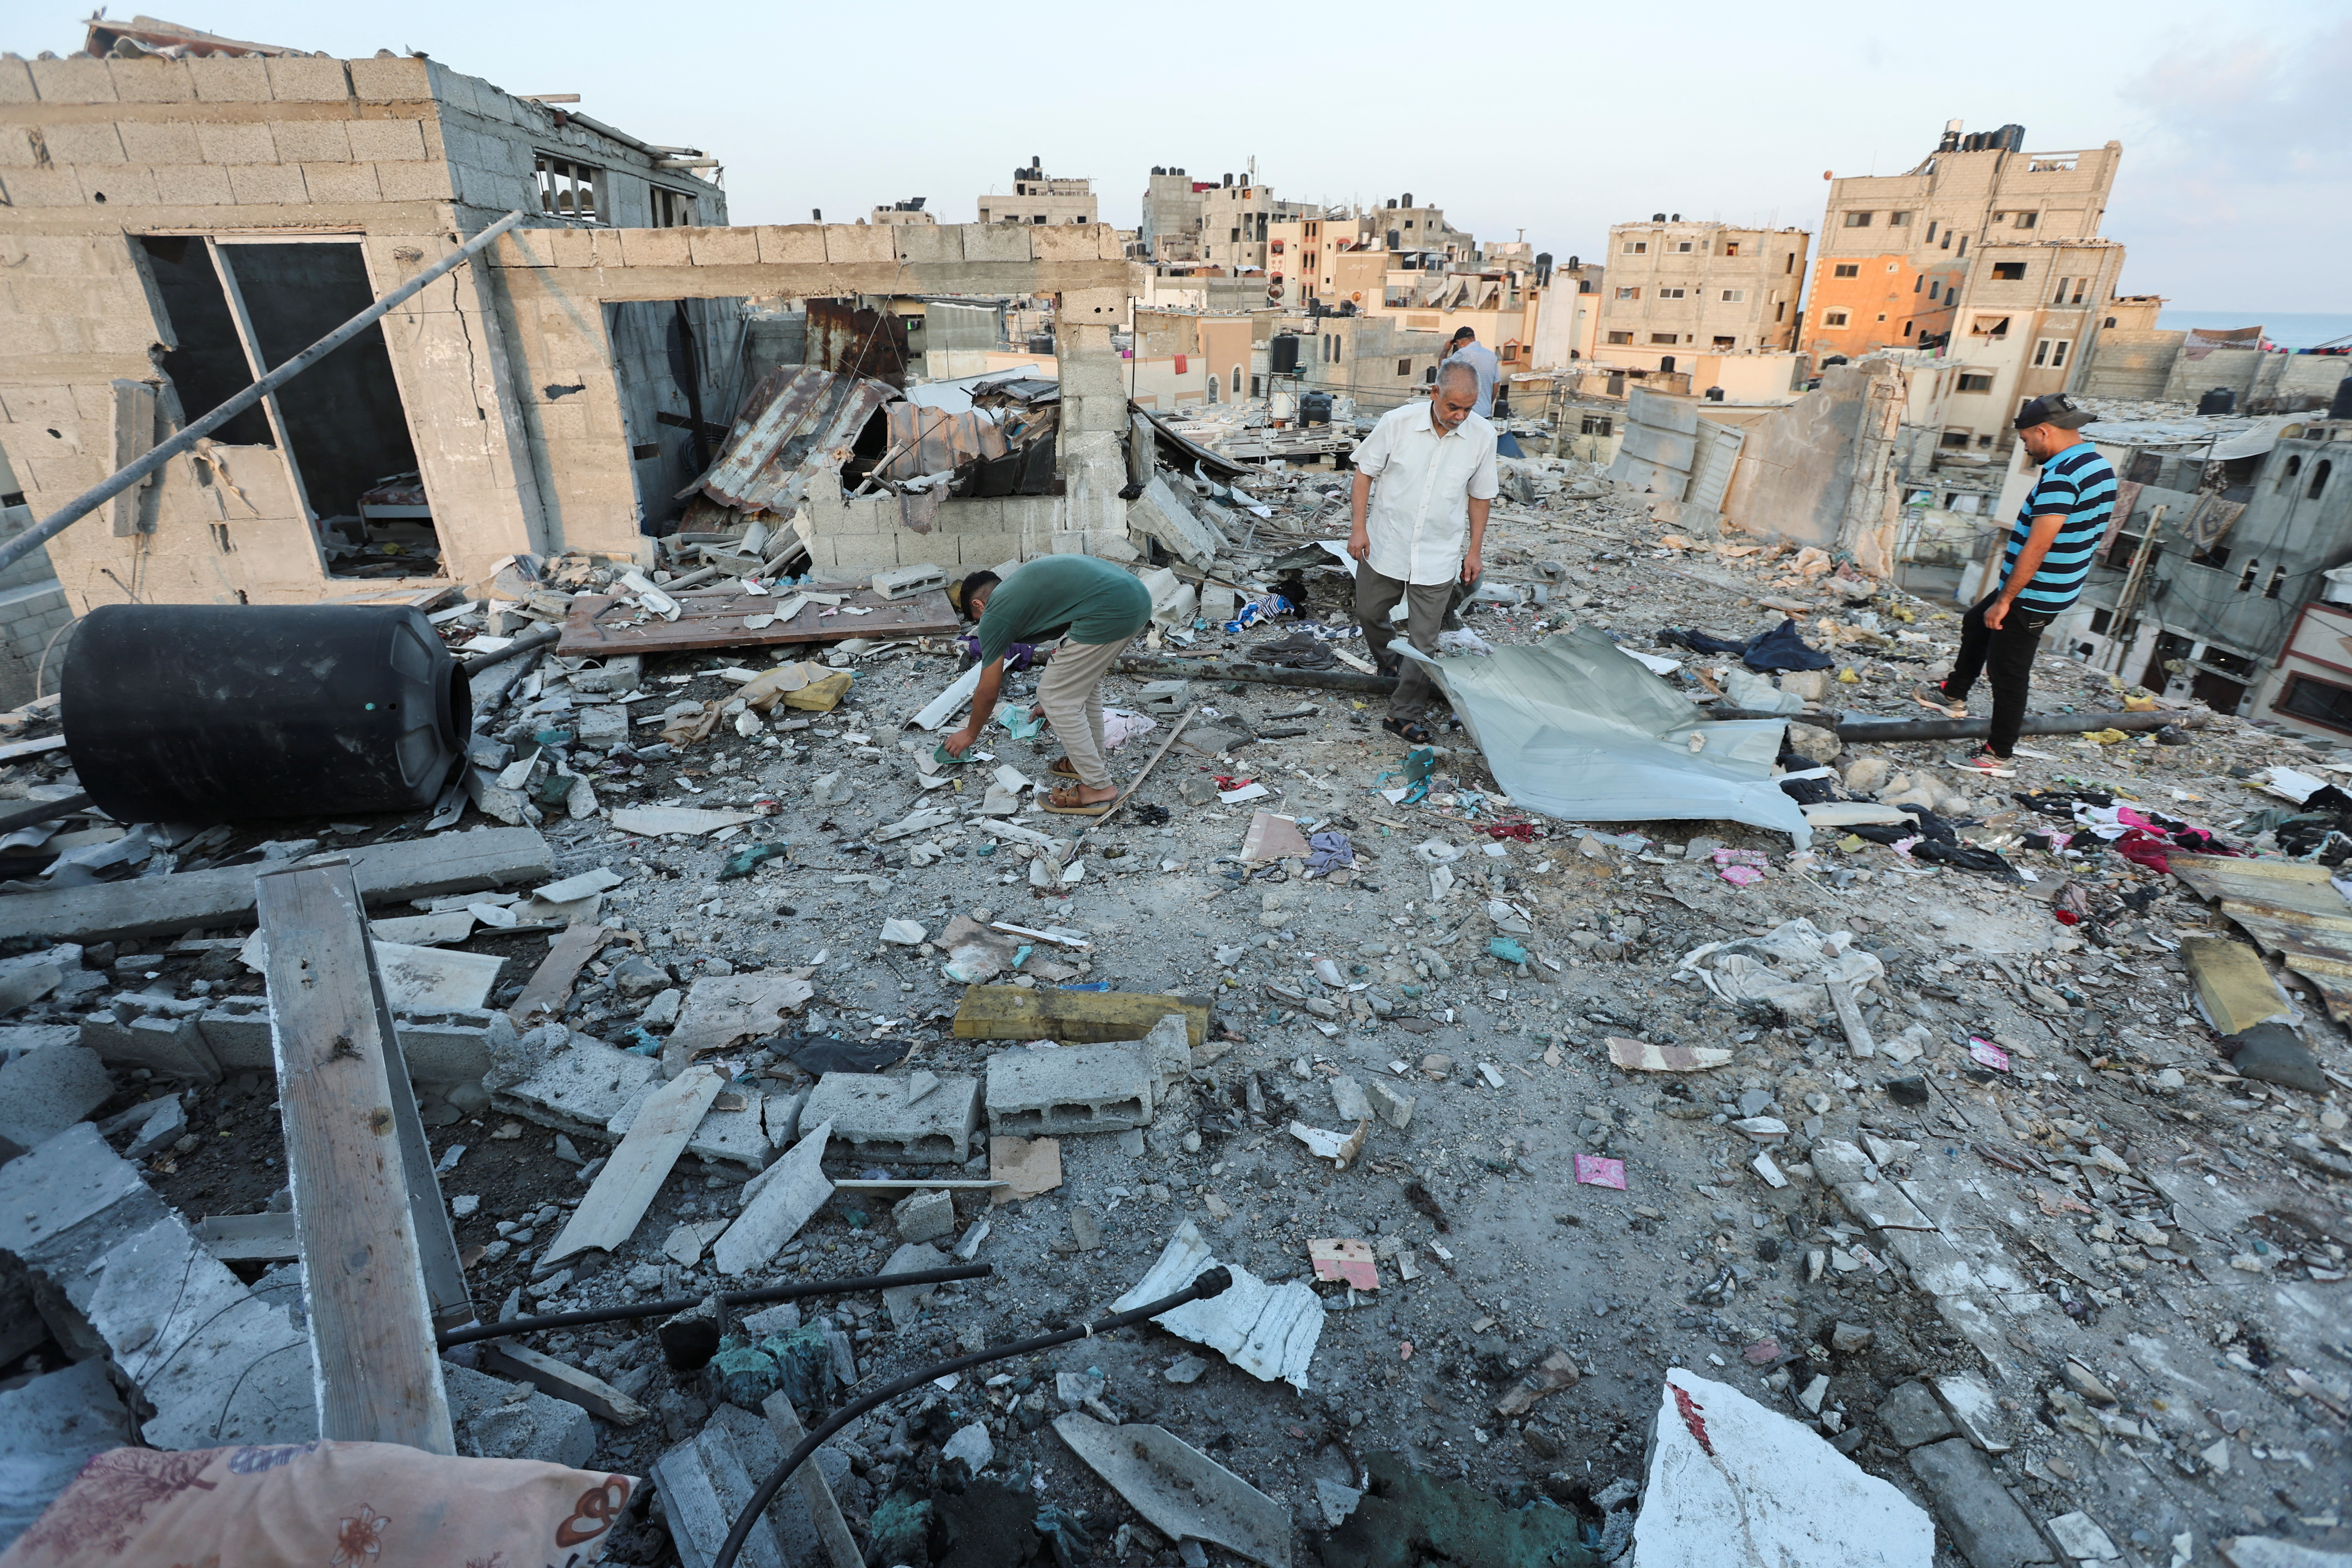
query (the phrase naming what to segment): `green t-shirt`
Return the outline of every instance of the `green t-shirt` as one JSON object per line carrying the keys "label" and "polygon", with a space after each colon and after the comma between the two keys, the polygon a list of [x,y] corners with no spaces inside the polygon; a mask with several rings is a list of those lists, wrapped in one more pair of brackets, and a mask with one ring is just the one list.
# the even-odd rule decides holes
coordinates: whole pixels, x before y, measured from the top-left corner
{"label": "green t-shirt", "polygon": [[1123,644],[1150,620],[1150,594],[1138,579],[1111,562],[1081,554],[1056,554],[1028,561],[992,589],[977,628],[982,666],[997,662],[1013,642],[1036,643],[1065,636],[1076,645]]}

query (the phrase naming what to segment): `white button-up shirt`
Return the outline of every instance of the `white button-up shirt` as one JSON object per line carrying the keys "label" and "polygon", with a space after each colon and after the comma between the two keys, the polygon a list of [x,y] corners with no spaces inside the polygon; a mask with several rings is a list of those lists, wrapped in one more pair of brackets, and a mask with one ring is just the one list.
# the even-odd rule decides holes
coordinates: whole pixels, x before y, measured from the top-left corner
{"label": "white button-up shirt", "polygon": [[1441,432],[1433,419],[1431,403],[1417,399],[1387,413],[1354,453],[1354,467],[1375,481],[1367,516],[1370,568],[1384,576],[1412,584],[1431,584],[1451,582],[1459,574],[1467,549],[1469,500],[1491,500],[1497,494],[1496,429],[1487,419],[1472,413],[1452,432]]}

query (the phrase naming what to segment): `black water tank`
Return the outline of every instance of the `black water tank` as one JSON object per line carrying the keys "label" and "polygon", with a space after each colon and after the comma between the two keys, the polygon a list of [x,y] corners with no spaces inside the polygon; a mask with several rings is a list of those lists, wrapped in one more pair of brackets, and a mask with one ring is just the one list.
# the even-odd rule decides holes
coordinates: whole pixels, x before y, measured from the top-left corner
{"label": "black water tank", "polygon": [[2333,419],[2352,419],[2352,375],[2348,375],[2340,381],[2336,390],[2330,405],[2328,418]]}
{"label": "black water tank", "polygon": [[1331,394],[1320,392],[1308,392],[1301,395],[1299,401],[1299,418],[1301,426],[1328,425],[1330,421],[1332,410]]}
{"label": "black water tank", "polygon": [[2197,411],[2200,416],[2228,416],[2234,412],[2235,394],[2231,389],[2225,387],[2214,387],[2202,395],[2199,402]]}
{"label": "black water tank", "polygon": [[1274,334],[1269,342],[1269,372],[1276,374],[1288,374],[1297,373],[1299,363],[1299,340],[1297,334],[1286,333]]}
{"label": "black water tank", "polygon": [[1722,402],[1725,398],[1725,391],[1720,385],[1707,388],[1704,395],[1705,399],[1708,401]]}
{"label": "black water tank", "polygon": [[100,808],[121,822],[213,821],[411,810],[432,803],[463,763],[471,719],[467,683],[421,611],[406,607],[116,605],[92,610],[76,627],[61,680],[67,747],[82,786]]}
{"label": "black water tank", "polygon": [[1048,355],[1055,353],[1055,339],[1050,331],[1032,333],[1027,340],[1027,353]]}

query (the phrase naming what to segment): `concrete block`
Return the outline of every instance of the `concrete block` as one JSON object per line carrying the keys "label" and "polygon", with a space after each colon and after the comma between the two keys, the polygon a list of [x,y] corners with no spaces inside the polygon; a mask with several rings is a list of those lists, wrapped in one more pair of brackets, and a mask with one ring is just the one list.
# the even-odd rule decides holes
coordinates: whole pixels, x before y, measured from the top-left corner
{"label": "concrete block", "polygon": [[208,56],[186,59],[189,79],[198,101],[207,102],[268,102],[273,98],[266,57]]}
{"label": "concrete block", "polygon": [[228,164],[257,164],[278,163],[279,158],[271,129],[268,124],[246,121],[200,122],[195,129],[203,162]]}
{"label": "concrete block", "polygon": [[50,1047],[23,1054],[0,1066],[0,1161],[16,1158],[84,1119],[114,1092],[112,1081],[96,1054],[78,1044]]}
{"label": "concrete block", "polygon": [[331,101],[349,100],[352,92],[343,60],[307,57],[272,57],[267,60],[272,97],[279,101]]}
{"label": "concrete block", "polygon": [[625,229],[616,232],[623,250],[624,265],[630,267],[684,267],[691,264],[691,247],[686,229]]}
{"label": "concrete block", "polygon": [[987,1064],[986,1103],[991,1136],[1036,1136],[1123,1131],[1150,1124],[1159,1080],[1149,1058],[1132,1045],[1101,1044],[1068,1047],[1001,1050]]}
{"label": "concrete block", "polygon": [[758,235],[750,228],[719,227],[694,227],[686,229],[691,263],[697,266],[743,266],[756,264],[759,259]]}
{"label": "concrete block", "polygon": [[1005,262],[1026,263],[1034,258],[1032,234],[1044,232],[1038,226],[1002,224],[956,226],[962,240],[961,259],[967,262]]}
{"label": "concrete block", "polygon": [[195,100],[194,87],[185,60],[153,58],[108,60],[117,100],[126,103],[177,103]]}
{"label": "concrete block", "polygon": [[78,171],[85,190],[93,204],[111,203],[119,205],[146,207],[157,205],[157,193],[152,172],[142,165],[126,164],[110,167],[82,169]]}
{"label": "concrete block", "polygon": [[383,199],[374,164],[363,163],[310,163],[299,165],[310,199],[314,203],[351,205],[373,204]]}
{"label": "concrete block", "polygon": [[37,100],[28,61],[11,56],[0,58],[0,103],[30,103]]}
{"label": "concrete block", "polygon": [[[737,1165],[751,1174],[764,1170],[774,1153],[764,1114],[764,1096],[752,1093],[742,1096],[746,1103],[738,1109],[708,1110],[688,1139],[686,1151],[708,1163]],[[605,1131],[616,1142],[628,1133],[647,1097],[662,1084],[657,1076],[610,1121]]]}
{"label": "concrete block", "polygon": [[133,1134],[121,1152],[126,1160],[139,1162],[174,1142],[187,1131],[187,1118],[179,1095],[169,1095],[142,1103],[99,1124],[101,1136],[110,1139],[128,1128]]}
{"label": "concrete block", "polygon": [[262,996],[234,996],[225,998],[197,1017],[199,1034],[223,1070],[271,1070],[274,1062],[267,999]]}
{"label": "concrete block", "polygon": [[226,166],[231,192],[236,204],[252,205],[307,205],[310,199],[299,165],[259,164],[233,164]]}
{"label": "concrete block", "polygon": [[119,165],[126,161],[124,143],[115,125],[110,122],[82,123],[64,122],[46,125],[41,128],[42,138],[52,163],[60,165]]}
{"label": "concrete block", "polygon": [[759,261],[762,264],[819,265],[826,260],[823,226],[815,225],[793,225],[789,226],[758,226],[751,230],[756,237]]}
{"label": "concrete block", "polygon": [[44,104],[87,104],[117,102],[113,81],[105,59],[75,57],[58,59],[37,60],[28,63],[38,98]]}
{"label": "concrete block", "polygon": [[1907,1458],[1912,1471],[1927,1492],[1937,1521],[1948,1539],[1974,1568],[2021,1568],[2025,1564],[2052,1563],[2054,1555],[2030,1518],[2000,1483],[1985,1455],[1965,1438],[1952,1437],[1913,1449]]}
{"label": "concrete block", "polygon": [[1902,1447],[1912,1448],[1954,1436],[1956,1429],[1934,1394],[1924,1384],[1914,1380],[1897,1386],[1877,1405],[1877,1417],[1890,1437]]}
{"label": "concrete block", "polygon": [[[180,165],[158,165],[152,170],[159,202],[163,205],[182,206],[224,205],[233,204],[234,196],[225,166],[197,163]],[[15,195],[15,181],[12,175],[11,191]]]}
{"label": "concrete block", "polygon": [[[7,194],[11,206],[34,207],[78,206],[85,205],[86,197],[79,175],[69,168],[15,168],[7,174]],[[19,458],[16,464],[20,479],[26,479],[27,464]],[[21,282],[13,286],[21,297],[26,284]],[[70,482],[57,488],[70,489]]]}
{"label": "concrete block", "polygon": [[953,1235],[958,1226],[951,1194],[947,1191],[919,1191],[892,1206],[894,1227],[903,1241],[909,1243],[925,1242]]}
{"label": "concrete block", "polygon": [[502,1109],[560,1131],[583,1132],[603,1139],[613,1118],[659,1075],[659,1064],[585,1036],[570,1035],[566,1044],[552,1047],[547,1037],[564,1032],[562,1026],[551,1026],[519,1037],[518,1054],[537,1060],[526,1076],[496,1092],[493,1102]]}
{"label": "concrete block", "polygon": [[449,166],[437,161],[415,163],[383,163],[377,165],[377,178],[383,200],[388,202],[446,200],[455,193]]}
{"label": "concrete block", "polygon": [[494,1010],[461,1009],[395,1019],[395,1031],[413,1080],[439,1084],[478,1083],[490,1069],[495,1042],[502,1036],[515,1037],[513,1026],[505,1014]]}
{"label": "concrete block", "polygon": [[891,237],[897,258],[902,265],[930,264],[960,264],[965,259],[960,237],[961,226],[922,225],[889,226],[886,230]]}
{"label": "concrete block", "polygon": [[825,247],[825,259],[832,264],[895,264],[896,254],[892,240],[892,226],[869,226],[830,224],[822,226]]}
{"label": "concrete block", "polygon": [[962,1163],[971,1154],[971,1140],[978,1125],[981,1081],[969,1077],[946,1077],[920,1100],[908,1104],[905,1081],[874,1075],[835,1073],[824,1076],[801,1110],[801,1126],[813,1127],[830,1122],[832,1138],[850,1143],[861,1158],[917,1163]]}
{"label": "concrete block", "polygon": [[347,62],[352,94],[364,102],[427,102],[434,98],[431,62],[424,58],[401,57],[390,58],[358,58]]}
{"label": "concrete block", "polygon": [[136,1442],[132,1420],[109,1378],[104,1361],[92,1358],[0,1393],[0,1552],[5,1552],[96,1453]]}
{"label": "concrete block", "polygon": [[157,1074],[192,1082],[217,1082],[222,1075],[218,1060],[213,1056],[194,1016],[172,1016],[158,1013],[125,1021],[113,1012],[103,1011],[89,1016],[83,1024],[82,1042],[110,1066],[126,1068],[144,1066]]}
{"label": "concrete block", "polygon": [[[594,1423],[584,1409],[520,1384],[510,1384],[489,1374],[444,1362],[442,1373],[458,1452],[464,1456],[507,1459],[532,1459],[577,1468],[585,1465],[595,1451]],[[528,1397],[517,1397],[521,1390],[528,1390]]]}
{"label": "concrete block", "polygon": [[389,163],[422,160],[434,156],[425,144],[424,128],[417,120],[403,118],[349,121],[346,126],[352,158],[358,161]]}
{"label": "concrete block", "polygon": [[[163,122],[129,121],[114,126],[126,158],[148,165],[202,162],[203,157],[194,124],[184,121]],[[280,127],[281,132],[298,127]]]}
{"label": "concrete block", "polygon": [[78,1045],[80,1038],[80,1025],[68,1023],[47,1025],[25,1025],[0,1026],[0,1064],[29,1052],[49,1047]]}
{"label": "concrete block", "polygon": [[1029,233],[1034,258],[1041,262],[1091,261],[1097,259],[1097,246],[1092,226],[1054,225],[1030,226]]}

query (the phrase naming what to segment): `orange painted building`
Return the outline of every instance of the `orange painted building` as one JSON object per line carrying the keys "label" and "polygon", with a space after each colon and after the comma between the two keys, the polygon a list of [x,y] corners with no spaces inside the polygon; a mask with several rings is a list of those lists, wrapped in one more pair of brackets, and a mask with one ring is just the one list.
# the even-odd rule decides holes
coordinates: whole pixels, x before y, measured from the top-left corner
{"label": "orange painted building", "polygon": [[1966,264],[1941,260],[1924,266],[1906,254],[1824,259],[1817,264],[1804,342],[1817,364],[1830,354],[1856,358],[1881,347],[1920,347],[1923,340],[1938,341],[1951,331],[1957,293],[1969,270]]}

